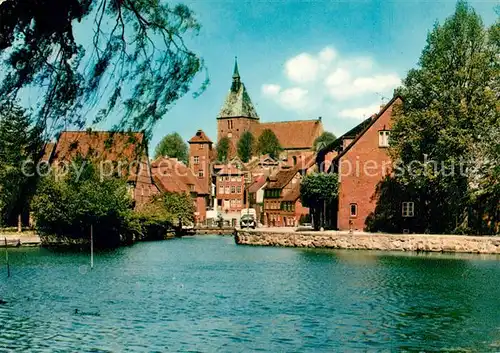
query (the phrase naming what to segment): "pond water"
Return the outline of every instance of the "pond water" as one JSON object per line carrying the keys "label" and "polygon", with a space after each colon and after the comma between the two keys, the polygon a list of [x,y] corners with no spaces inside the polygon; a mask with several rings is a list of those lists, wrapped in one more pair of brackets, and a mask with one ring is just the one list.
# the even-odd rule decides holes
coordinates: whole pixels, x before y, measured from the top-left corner
{"label": "pond water", "polygon": [[7,278],[3,253],[0,262],[0,297],[8,303],[0,306],[0,351],[41,352],[169,352],[176,351],[223,352],[263,351],[268,352],[397,351],[458,351],[489,352],[500,351],[500,256],[389,253],[364,251],[343,251],[237,246],[231,237],[199,236],[160,242],[149,242],[95,255],[95,269],[89,270],[89,254],[42,249],[9,249],[12,277]]}

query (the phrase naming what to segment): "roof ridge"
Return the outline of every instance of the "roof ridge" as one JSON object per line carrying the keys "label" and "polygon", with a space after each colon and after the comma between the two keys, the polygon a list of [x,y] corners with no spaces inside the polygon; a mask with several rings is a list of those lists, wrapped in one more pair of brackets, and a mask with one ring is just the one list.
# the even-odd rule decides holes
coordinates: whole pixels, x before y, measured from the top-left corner
{"label": "roof ridge", "polygon": [[402,97],[399,95],[394,95],[392,99],[374,116],[372,116],[371,120],[369,123],[356,137],[345,149],[334,158],[334,160],[338,160],[344,156],[360,139],[374,124],[387,110],[390,107],[395,103],[398,98],[402,101]]}
{"label": "roof ridge", "polygon": [[290,120],[280,121],[266,122],[262,122],[259,124],[277,124],[281,123],[298,122],[320,122],[323,120],[318,118],[316,119],[308,119]]}

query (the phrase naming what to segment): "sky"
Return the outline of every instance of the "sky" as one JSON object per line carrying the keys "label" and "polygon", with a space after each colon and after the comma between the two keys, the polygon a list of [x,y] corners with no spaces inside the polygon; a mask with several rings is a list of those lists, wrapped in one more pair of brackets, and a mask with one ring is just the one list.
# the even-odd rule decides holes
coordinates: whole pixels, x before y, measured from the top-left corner
{"label": "sky", "polygon": [[[436,21],[443,21],[454,12],[455,4],[454,0],[430,1],[395,0],[317,1],[231,1],[194,0],[185,2],[197,15],[202,27],[198,37],[189,39],[190,48],[204,59],[211,84],[202,95],[194,99],[190,93],[180,99],[155,129],[151,145],[153,149],[163,136],[176,130],[186,141],[195,134],[197,129],[203,129],[215,143],[216,137],[216,118],[230,87],[235,55],[237,56],[240,74],[262,122],[321,118],[325,129],[339,136],[377,111],[382,103],[389,101],[394,91],[410,68],[415,68],[429,32]],[[494,23],[497,15],[494,10],[499,1],[468,1],[488,25]],[[201,73],[193,85],[193,90],[198,88],[205,75]]]}
{"label": "sky", "polygon": [[[198,90],[205,78],[205,73],[200,73],[193,83],[191,92],[182,97],[156,126],[150,144],[151,152],[163,136],[176,131],[187,141],[201,128],[216,143],[216,118],[230,88],[235,56],[238,58],[239,72],[262,122],[281,121],[322,118],[324,129],[339,136],[379,110],[380,105],[390,100],[393,92],[410,69],[416,67],[428,33],[437,21],[442,22],[454,12],[455,0],[339,0],[282,1],[206,0],[180,0],[194,11],[202,27],[197,37],[185,37],[188,47],[204,60],[210,81],[208,88],[195,99],[192,94]],[[487,25],[491,25],[496,19],[495,7],[500,4],[499,0],[469,0],[469,4],[480,14]],[[92,32],[87,29],[76,36],[90,43]]]}

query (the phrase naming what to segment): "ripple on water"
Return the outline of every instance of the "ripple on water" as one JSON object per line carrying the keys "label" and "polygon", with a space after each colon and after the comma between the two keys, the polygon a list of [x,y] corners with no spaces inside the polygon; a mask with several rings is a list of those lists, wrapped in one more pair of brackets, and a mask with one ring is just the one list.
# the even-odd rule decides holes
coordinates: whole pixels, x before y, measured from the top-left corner
{"label": "ripple on water", "polygon": [[[141,244],[96,255],[96,268],[88,271],[88,257],[85,253],[53,252],[41,249],[15,249],[11,254],[13,278],[0,277],[0,294],[9,304],[0,306],[0,349],[24,352],[44,352],[93,351],[97,352],[234,351],[298,351],[302,352],[335,351],[497,351],[500,344],[500,260],[494,257],[451,257],[440,255],[427,256],[356,251],[337,251],[235,246],[231,238],[207,237]],[[100,312],[100,317],[73,315],[75,308],[88,312]]]}

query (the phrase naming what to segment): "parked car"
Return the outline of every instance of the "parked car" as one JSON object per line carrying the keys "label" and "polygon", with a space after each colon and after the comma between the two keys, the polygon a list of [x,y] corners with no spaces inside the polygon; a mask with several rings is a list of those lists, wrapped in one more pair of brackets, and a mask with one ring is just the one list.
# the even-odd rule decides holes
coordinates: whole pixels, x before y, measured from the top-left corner
{"label": "parked car", "polygon": [[247,215],[245,215],[241,216],[240,221],[240,228],[250,228],[255,229],[256,227],[256,222],[254,216],[251,214]]}

